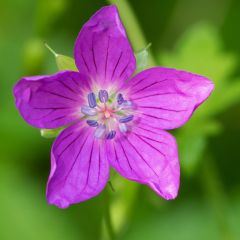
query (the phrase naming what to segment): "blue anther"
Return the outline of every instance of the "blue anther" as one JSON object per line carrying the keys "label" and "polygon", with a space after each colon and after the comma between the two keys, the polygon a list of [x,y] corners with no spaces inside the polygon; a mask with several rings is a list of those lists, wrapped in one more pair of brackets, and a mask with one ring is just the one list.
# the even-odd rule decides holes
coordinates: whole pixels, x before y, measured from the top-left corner
{"label": "blue anther", "polygon": [[88,120],[86,121],[89,126],[93,127],[97,127],[98,126],[98,122],[95,120]]}
{"label": "blue anther", "polygon": [[110,140],[114,138],[116,134],[116,131],[112,130],[106,135],[106,139]]}
{"label": "blue anther", "polygon": [[88,102],[90,107],[93,108],[97,106],[95,94],[92,92],[88,94]]}
{"label": "blue anther", "polygon": [[120,106],[124,101],[124,100],[123,96],[120,92],[117,97],[117,101]]}
{"label": "blue anther", "polygon": [[95,133],[96,134],[94,134],[96,138],[103,138],[103,137],[105,134],[106,130],[106,126],[104,125],[100,125],[96,128]]}
{"label": "blue anther", "polygon": [[99,95],[99,100],[103,103],[107,102],[108,100],[108,96],[109,98],[108,93],[106,90],[101,90],[100,89],[99,93],[98,97]]}
{"label": "blue anther", "polygon": [[97,110],[94,108],[92,108],[88,106],[83,106],[81,107],[81,111],[84,115],[91,116],[95,116],[97,114]]}
{"label": "blue anther", "polygon": [[122,123],[126,123],[132,121],[134,116],[133,115],[129,115],[124,117],[123,117],[119,119],[119,122]]}

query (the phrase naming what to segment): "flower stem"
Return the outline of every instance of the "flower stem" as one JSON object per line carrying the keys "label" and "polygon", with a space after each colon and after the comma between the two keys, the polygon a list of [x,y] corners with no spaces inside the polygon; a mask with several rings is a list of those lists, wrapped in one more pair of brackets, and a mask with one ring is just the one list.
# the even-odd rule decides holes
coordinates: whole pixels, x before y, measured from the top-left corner
{"label": "flower stem", "polygon": [[[126,27],[128,35],[133,47],[135,52],[144,49],[149,44],[145,38],[142,30],[141,29],[136,16],[132,8],[127,0],[108,0],[108,3],[117,5],[119,11],[121,16],[121,20],[123,21],[125,27]],[[157,64],[149,50],[149,65],[152,66],[156,66]]]}
{"label": "flower stem", "polygon": [[211,154],[207,154],[205,158],[204,157],[205,161],[203,166],[202,173],[203,186],[207,196],[207,200],[208,200],[210,205],[213,210],[219,227],[221,239],[224,240],[231,240],[235,239],[231,230],[230,223],[229,225],[228,206],[228,200],[224,191],[223,188],[218,172],[216,168],[214,160],[210,155]]}
{"label": "flower stem", "polygon": [[103,202],[104,210],[104,220],[105,226],[108,232],[108,235],[110,240],[115,240],[115,233],[111,216],[111,211],[110,205],[111,201],[110,200],[110,195],[108,187],[104,192],[104,204]]}

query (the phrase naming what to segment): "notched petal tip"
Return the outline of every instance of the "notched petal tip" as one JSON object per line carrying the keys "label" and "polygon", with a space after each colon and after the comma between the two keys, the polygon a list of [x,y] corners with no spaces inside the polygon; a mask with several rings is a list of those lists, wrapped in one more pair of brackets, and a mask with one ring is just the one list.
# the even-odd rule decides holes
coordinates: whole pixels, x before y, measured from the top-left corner
{"label": "notched petal tip", "polygon": [[116,25],[120,31],[120,33],[126,36],[126,33],[124,28],[121,22],[119,12],[117,6],[113,4],[114,5],[105,6],[98,10],[90,19],[87,23],[90,27],[92,25],[93,27],[97,25],[95,24],[98,23],[98,26],[106,30],[111,29],[113,25]]}
{"label": "notched petal tip", "polygon": [[103,87],[107,86],[111,83],[115,82],[117,84],[122,85],[133,73],[136,67],[136,60],[131,45],[128,40],[126,32],[120,18],[117,7],[115,5],[111,5],[102,8],[95,13],[84,25],[79,33],[74,45],[74,55],[76,66],[78,67],[79,71],[84,73]]}

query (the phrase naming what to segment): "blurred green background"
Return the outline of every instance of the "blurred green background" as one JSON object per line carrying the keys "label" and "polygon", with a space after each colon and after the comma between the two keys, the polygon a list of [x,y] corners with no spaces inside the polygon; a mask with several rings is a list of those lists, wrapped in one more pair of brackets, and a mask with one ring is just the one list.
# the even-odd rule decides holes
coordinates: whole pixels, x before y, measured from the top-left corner
{"label": "blurred green background", "polygon": [[[240,0],[234,0],[150,0],[146,1],[130,0],[132,1],[121,0],[117,2],[135,51],[138,52],[151,42],[150,50],[156,64],[195,72],[207,76],[215,82],[215,90],[210,99],[200,107],[189,123],[182,128],[173,132],[179,144],[181,167],[181,186],[179,196],[175,201],[164,201],[146,187],[125,180],[114,173],[111,180],[116,192],[110,192],[112,220],[117,239],[126,240],[176,240],[219,240],[240,240],[240,159],[239,155],[240,139],[240,35],[239,27],[240,17]],[[42,138],[38,130],[27,125],[15,110],[12,88],[15,82],[24,75],[50,74],[57,71],[54,57],[44,46],[44,40],[59,53],[72,56],[74,41],[82,25],[96,10],[110,2],[93,0],[86,1],[74,0],[9,0],[0,2],[0,157],[0,240],[75,240],[80,239],[89,240],[108,239],[108,234],[104,220],[106,205],[106,199],[103,194],[87,202],[72,206],[68,209],[61,210],[47,204],[45,197],[45,187],[50,165],[50,149],[52,140]],[[146,40],[140,39],[136,30],[132,13],[134,13]]]}

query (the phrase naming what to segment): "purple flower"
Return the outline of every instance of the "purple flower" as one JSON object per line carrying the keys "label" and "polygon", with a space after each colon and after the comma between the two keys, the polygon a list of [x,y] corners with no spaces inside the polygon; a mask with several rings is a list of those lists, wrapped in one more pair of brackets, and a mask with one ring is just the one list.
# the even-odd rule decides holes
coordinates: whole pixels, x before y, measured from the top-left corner
{"label": "purple flower", "polygon": [[38,128],[52,129],[65,126],[66,127],[57,138],[52,146],[51,157],[51,171],[48,182],[47,191],[48,202],[61,208],[65,208],[74,203],[82,202],[99,194],[108,182],[110,166],[123,176],[128,179],[147,185],[163,198],[172,199],[176,197],[178,192],[180,172],[176,140],[166,130],[177,128],[183,125],[190,117],[195,109],[208,98],[213,89],[213,84],[207,78],[191,73],[168,68],[156,67],[141,72],[131,78],[136,67],[136,62],[134,54],[119,16],[116,6],[108,6],[101,9],[84,25],[77,38],[74,51],[76,65],[80,72],[66,71],[59,72],[55,75],[27,77],[22,78],[13,89],[16,100],[16,105],[24,119],[31,125]]}

